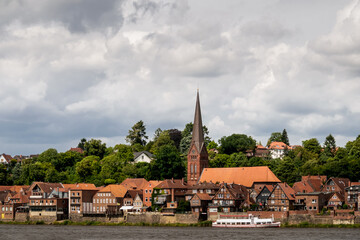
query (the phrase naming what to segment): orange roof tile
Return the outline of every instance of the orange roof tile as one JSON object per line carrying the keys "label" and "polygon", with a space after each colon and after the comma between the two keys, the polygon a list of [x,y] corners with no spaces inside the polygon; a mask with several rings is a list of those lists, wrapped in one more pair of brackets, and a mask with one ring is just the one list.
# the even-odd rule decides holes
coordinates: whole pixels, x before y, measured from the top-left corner
{"label": "orange roof tile", "polygon": [[76,184],[63,184],[64,188],[72,190],[98,190],[94,184],[90,183],[78,183]]}
{"label": "orange roof tile", "polygon": [[188,188],[188,187],[184,181],[183,179],[166,179],[156,186],[156,188],[165,189],[173,189],[171,188],[178,189],[184,189]]}
{"label": "orange roof tile", "polygon": [[147,187],[149,182],[146,179],[142,178],[127,178],[120,184],[128,189],[137,189],[141,190]]}
{"label": "orange roof tile", "polygon": [[281,182],[270,169],[266,166],[259,166],[257,167],[248,167],[226,168],[205,168],[202,173],[199,182],[208,182],[212,181],[214,183],[218,182],[232,183],[243,185],[249,188],[256,182],[267,183],[276,183]]}
{"label": "orange roof tile", "polygon": [[288,148],[286,149],[291,149],[291,147],[282,142],[272,142],[271,144],[270,142],[269,149],[283,149]]}
{"label": "orange roof tile", "polygon": [[106,192],[110,192],[116,197],[118,197],[123,198],[128,190],[127,188],[121,185],[118,185],[112,184],[110,185],[109,185],[100,190],[99,193]]}
{"label": "orange roof tile", "polygon": [[206,193],[197,193],[193,196],[197,195],[201,201],[202,200],[208,201],[212,200],[212,197],[210,196]]}

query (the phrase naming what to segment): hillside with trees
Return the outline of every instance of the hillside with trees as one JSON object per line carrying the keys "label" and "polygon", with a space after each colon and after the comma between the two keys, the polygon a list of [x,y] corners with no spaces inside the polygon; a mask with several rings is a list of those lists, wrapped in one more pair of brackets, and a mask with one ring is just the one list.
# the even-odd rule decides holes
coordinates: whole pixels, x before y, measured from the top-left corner
{"label": "hillside with trees", "polygon": [[[127,178],[145,178],[149,180],[160,180],[170,178],[186,178],[187,152],[191,141],[192,123],[188,123],[182,131],[175,129],[163,130],[157,129],[153,138],[149,142],[146,133],[146,127],[143,121],[139,121],[129,130],[129,134],[126,139],[129,144],[120,144],[110,147],[98,139],[81,139],[77,147],[82,149],[83,153],[72,151],[60,153],[55,149],[51,148],[33,158],[24,160],[20,163],[13,159],[9,165],[0,164],[0,185],[28,185],[35,181],[71,183],[84,182],[93,183],[98,186],[121,182]],[[330,134],[321,145],[315,137],[302,142],[302,146],[298,146],[286,152],[285,156],[281,159],[250,157],[246,154],[255,150],[256,140],[244,134],[234,134],[222,137],[217,143],[210,139],[208,129],[204,126],[205,139],[209,153],[209,159],[210,167],[234,167],[269,166],[279,179],[290,184],[300,180],[301,176],[308,175],[325,175],[329,177],[347,177],[352,181],[358,181],[360,177],[360,135],[356,139],[347,143],[345,147],[337,147],[334,137]],[[154,159],[149,163],[144,162],[134,163],[134,153],[145,150],[154,154]],[[275,141],[289,141],[285,128],[282,133],[278,132],[271,134],[268,143]]]}

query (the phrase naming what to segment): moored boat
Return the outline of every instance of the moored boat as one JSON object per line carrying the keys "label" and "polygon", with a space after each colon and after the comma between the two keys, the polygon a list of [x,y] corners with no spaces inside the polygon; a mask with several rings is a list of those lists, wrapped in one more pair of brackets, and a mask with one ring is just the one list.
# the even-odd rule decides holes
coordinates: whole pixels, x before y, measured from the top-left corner
{"label": "moored boat", "polygon": [[280,227],[280,222],[275,222],[273,217],[271,218],[259,218],[250,214],[248,215],[221,215],[220,218],[213,222],[212,225],[214,227],[219,227],[238,228],[265,228]]}

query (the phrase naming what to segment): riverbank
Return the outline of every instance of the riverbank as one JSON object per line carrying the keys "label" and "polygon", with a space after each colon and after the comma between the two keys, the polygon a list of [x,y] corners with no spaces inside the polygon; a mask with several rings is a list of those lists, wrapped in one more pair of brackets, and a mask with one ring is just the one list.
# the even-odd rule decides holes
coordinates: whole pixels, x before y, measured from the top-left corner
{"label": "riverbank", "polygon": [[[135,223],[128,223],[124,222],[114,223],[108,223],[96,221],[91,221],[75,222],[68,220],[62,221],[56,221],[51,223],[47,223],[43,221],[28,221],[24,222],[4,221],[0,221],[0,224],[21,225],[62,225],[85,226],[134,226],[163,227],[211,227],[213,221],[205,221],[197,223],[192,223],[188,224],[184,223],[169,223],[165,224],[157,223],[147,223],[143,222]],[[314,224],[307,222],[303,222],[298,224],[289,224],[287,223],[281,224],[281,228],[360,228],[360,224]]]}
{"label": "riverbank", "polygon": [[69,220],[66,220],[62,221],[57,221],[49,223],[48,222],[40,221],[28,221],[24,222],[4,221],[0,221],[0,224],[26,225],[66,225],[87,226],[140,226],[161,227],[211,227],[212,222],[210,221],[206,221],[195,223],[188,223],[190,224],[184,223],[148,223],[144,222],[134,223],[121,222],[115,223],[106,222],[92,221],[74,222]]}

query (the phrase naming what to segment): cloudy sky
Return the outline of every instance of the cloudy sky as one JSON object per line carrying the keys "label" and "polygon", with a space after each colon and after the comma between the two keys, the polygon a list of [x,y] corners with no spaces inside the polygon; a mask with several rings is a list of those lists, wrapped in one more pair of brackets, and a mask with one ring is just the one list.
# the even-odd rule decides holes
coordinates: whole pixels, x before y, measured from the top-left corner
{"label": "cloudy sky", "polygon": [[200,88],[201,104],[204,124],[208,126],[212,138],[216,140],[234,133],[244,133],[265,144],[271,133],[287,129],[291,144],[301,144],[302,140],[317,137],[321,144],[329,133],[333,134],[339,147],[356,138],[360,131],[360,0],[318,0],[314,1],[288,0],[211,0],[167,1],[137,0],[133,1],[63,0],[57,1],[1,0],[0,8],[0,153],[17,154],[30,154],[39,153],[51,147],[64,151],[76,146],[82,137],[102,139],[109,146],[125,142],[124,138],[133,124],[140,120],[145,122],[150,139],[155,129],[184,128],[185,124],[193,120],[196,92]]}

